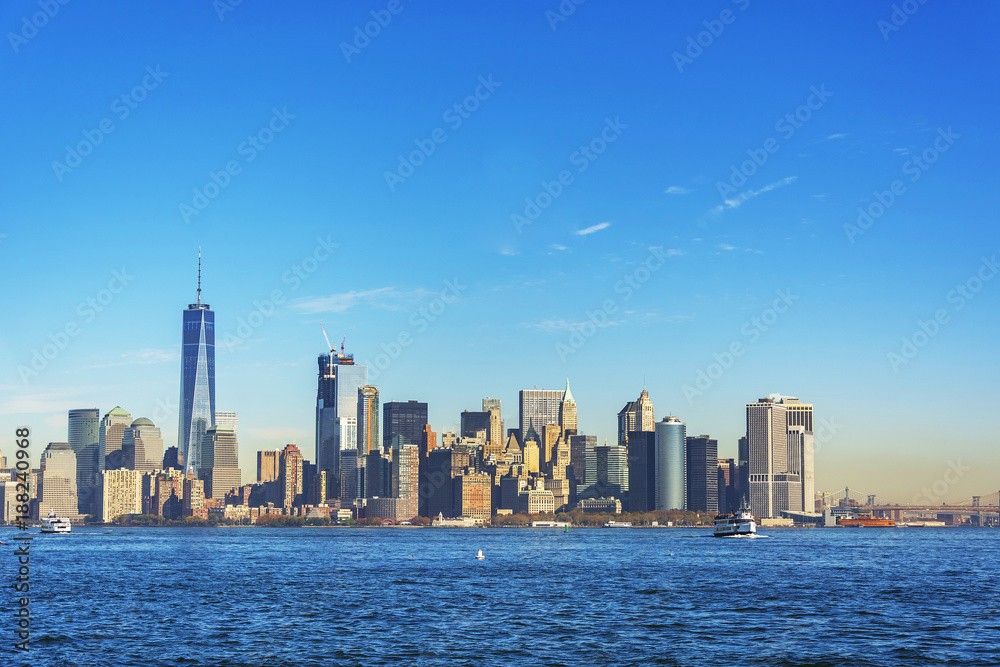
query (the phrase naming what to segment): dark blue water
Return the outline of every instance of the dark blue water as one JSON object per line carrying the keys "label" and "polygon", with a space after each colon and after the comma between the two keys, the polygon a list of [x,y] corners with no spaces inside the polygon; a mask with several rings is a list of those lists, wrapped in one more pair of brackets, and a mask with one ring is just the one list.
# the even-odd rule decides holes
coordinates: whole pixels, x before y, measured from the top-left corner
{"label": "dark blue water", "polygon": [[[59,665],[431,665],[543,664],[548,665],[983,665],[1000,663],[999,530],[983,529],[768,530],[764,539],[713,539],[704,531],[673,529],[573,529],[569,534],[544,529],[75,529],[71,536],[36,536],[31,552],[32,636],[29,654],[15,655],[9,591],[0,625],[3,664]],[[14,579],[13,547],[3,545],[0,576],[6,591]],[[2,531],[0,540],[9,543],[16,532]],[[480,547],[488,558],[473,559]]]}

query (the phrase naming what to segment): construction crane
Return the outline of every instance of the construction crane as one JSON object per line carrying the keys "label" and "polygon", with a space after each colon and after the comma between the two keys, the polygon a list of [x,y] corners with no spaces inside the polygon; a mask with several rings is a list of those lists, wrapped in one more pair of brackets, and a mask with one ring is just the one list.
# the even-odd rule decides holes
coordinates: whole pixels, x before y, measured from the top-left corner
{"label": "construction crane", "polygon": [[340,349],[341,349],[341,355],[345,354],[344,353],[347,336],[345,332],[342,342]]}
{"label": "construction crane", "polygon": [[321,329],[323,333],[328,349],[329,349],[330,363],[331,367],[333,364],[333,356],[335,349],[331,344],[324,326],[320,322]]}

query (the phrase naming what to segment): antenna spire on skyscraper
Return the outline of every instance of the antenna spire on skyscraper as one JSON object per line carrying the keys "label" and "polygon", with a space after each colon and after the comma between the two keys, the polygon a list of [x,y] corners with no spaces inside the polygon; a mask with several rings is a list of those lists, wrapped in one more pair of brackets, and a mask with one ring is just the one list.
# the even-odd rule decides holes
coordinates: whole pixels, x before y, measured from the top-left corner
{"label": "antenna spire on skyscraper", "polygon": [[200,307],[201,301],[200,297],[201,295],[201,247],[199,247],[198,262],[198,279],[197,298],[197,302]]}

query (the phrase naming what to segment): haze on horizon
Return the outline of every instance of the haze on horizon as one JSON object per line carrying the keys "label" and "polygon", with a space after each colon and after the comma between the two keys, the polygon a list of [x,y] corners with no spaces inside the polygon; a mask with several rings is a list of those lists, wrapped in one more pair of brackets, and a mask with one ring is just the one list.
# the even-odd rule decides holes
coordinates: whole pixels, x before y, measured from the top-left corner
{"label": "haze on horizon", "polygon": [[[772,5],[744,0],[692,6],[582,4],[566,15],[555,0],[514,6],[449,4],[447,13],[403,0],[352,5],[217,2],[110,6],[64,5],[34,32],[25,28],[39,3],[19,0],[4,5],[0,70],[13,94],[0,135],[0,262],[6,318],[0,332],[0,434],[31,426],[33,465],[47,442],[65,441],[68,409],[120,406],[161,426],[165,448],[176,443],[181,311],[195,300],[198,247],[203,251],[202,299],[217,313],[217,409],[238,411],[243,480],[253,479],[255,451],[295,442],[314,461],[316,357],[327,349],[319,324],[370,370],[381,400],[426,400],[435,432],[457,429],[462,409],[478,410],[483,396],[501,397],[506,427],[516,426],[518,389],[573,387],[582,432],[613,441],[618,410],[647,386],[659,420],[670,413],[719,441],[719,456],[733,456],[745,426],[745,403],[776,392],[810,402],[831,436],[817,444],[816,490],[854,489],[905,504],[947,478],[943,502],[996,493],[998,271],[996,86],[983,76],[998,65],[998,8],[987,3],[924,4],[900,19],[892,3]],[[47,344],[58,351],[31,366]]]}

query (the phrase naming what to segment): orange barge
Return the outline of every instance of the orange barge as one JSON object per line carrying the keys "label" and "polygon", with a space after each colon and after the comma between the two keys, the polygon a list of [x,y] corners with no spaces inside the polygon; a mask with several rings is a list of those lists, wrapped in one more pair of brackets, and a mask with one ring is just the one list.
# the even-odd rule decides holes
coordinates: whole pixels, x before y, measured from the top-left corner
{"label": "orange barge", "polygon": [[890,519],[875,518],[868,516],[857,516],[855,517],[842,517],[837,519],[837,525],[851,527],[895,527],[896,524],[894,520]]}

